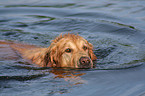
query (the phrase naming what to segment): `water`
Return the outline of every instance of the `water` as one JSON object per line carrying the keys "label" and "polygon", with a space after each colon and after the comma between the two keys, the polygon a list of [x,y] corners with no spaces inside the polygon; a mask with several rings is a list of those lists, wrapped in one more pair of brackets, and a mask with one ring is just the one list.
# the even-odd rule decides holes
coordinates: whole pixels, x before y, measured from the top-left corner
{"label": "water", "polygon": [[48,68],[39,68],[32,65],[26,63],[22,60],[0,60],[0,96],[68,96],[145,96],[145,75],[144,77],[145,69],[145,0],[99,0],[101,1],[95,0],[56,0],[58,1],[52,0],[30,0],[26,2],[26,0],[21,0],[17,1],[13,0],[0,0],[0,40],[7,40],[18,41],[41,46],[48,47],[53,39],[61,33],[71,32],[72,33],[77,33],[86,39],[94,45],[95,49],[94,51],[98,58],[95,69],[85,70],[56,69]]}

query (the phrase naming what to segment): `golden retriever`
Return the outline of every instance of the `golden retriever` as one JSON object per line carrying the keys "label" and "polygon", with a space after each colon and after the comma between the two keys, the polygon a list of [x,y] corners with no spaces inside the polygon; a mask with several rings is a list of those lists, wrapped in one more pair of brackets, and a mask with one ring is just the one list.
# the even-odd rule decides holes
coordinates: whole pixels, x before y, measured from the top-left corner
{"label": "golden retriever", "polygon": [[82,37],[81,36],[68,33],[68,34],[61,35],[53,40],[51,44],[48,48],[43,48],[37,47],[33,45],[28,45],[24,44],[14,43],[5,42],[5,44],[10,46],[10,47],[21,55],[21,57],[25,59],[30,61],[30,62],[38,65],[41,67],[58,67],[75,68],[93,68],[93,61],[97,59],[97,58],[93,52],[93,45],[87,41],[87,40]]}

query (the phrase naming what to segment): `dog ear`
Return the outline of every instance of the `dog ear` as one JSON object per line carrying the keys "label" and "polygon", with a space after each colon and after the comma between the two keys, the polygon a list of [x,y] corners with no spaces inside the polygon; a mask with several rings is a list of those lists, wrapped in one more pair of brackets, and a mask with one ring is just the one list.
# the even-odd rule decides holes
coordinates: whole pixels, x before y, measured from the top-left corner
{"label": "dog ear", "polygon": [[44,61],[44,66],[49,67],[56,67],[58,62],[57,61],[57,49],[56,45],[50,45],[47,50],[45,54]]}
{"label": "dog ear", "polygon": [[93,51],[93,45],[90,43],[88,43],[89,47],[89,54],[92,61],[96,60],[97,58]]}
{"label": "dog ear", "polygon": [[89,54],[92,61],[95,61],[97,58],[95,54],[94,55],[92,48],[90,51],[89,49]]}

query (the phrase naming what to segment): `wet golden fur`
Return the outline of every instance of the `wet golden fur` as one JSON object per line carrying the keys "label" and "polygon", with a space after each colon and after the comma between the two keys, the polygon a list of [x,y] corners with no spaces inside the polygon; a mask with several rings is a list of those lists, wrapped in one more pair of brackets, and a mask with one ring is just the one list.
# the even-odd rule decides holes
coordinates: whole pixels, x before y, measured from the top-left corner
{"label": "wet golden fur", "polygon": [[15,51],[19,52],[19,53],[22,57],[23,58],[30,61],[32,63],[39,65],[41,67],[66,67],[75,68],[79,68],[80,64],[79,59],[82,57],[87,57],[89,58],[91,62],[90,61],[91,65],[90,68],[93,68],[93,61],[97,59],[94,53],[93,52],[93,47],[91,43],[90,43],[82,37],[78,35],[70,34],[63,34],[65,35],[61,35],[52,41],[51,45],[47,48],[42,48],[31,45],[21,44],[15,43],[11,43],[10,45]]}

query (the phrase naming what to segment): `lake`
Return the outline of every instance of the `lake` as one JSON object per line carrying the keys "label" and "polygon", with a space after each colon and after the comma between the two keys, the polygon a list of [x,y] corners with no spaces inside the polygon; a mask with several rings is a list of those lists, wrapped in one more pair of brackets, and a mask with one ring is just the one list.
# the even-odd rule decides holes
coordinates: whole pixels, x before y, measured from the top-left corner
{"label": "lake", "polygon": [[71,33],[78,34],[86,39],[94,45],[94,52],[98,58],[97,62],[95,62],[96,68],[92,69],[65,69],[43,68],[28,64],[22,59],[16,60],[4,60],[0,58],[0,96],[145,96],[145,28],[145,0],[28,0],[30,1],[22,0],[0,0],[0,40],[6,40],[23,42],[44,47],[48,47],[53,39],[58,36],[62,33],[64,34],[69,32]]}

